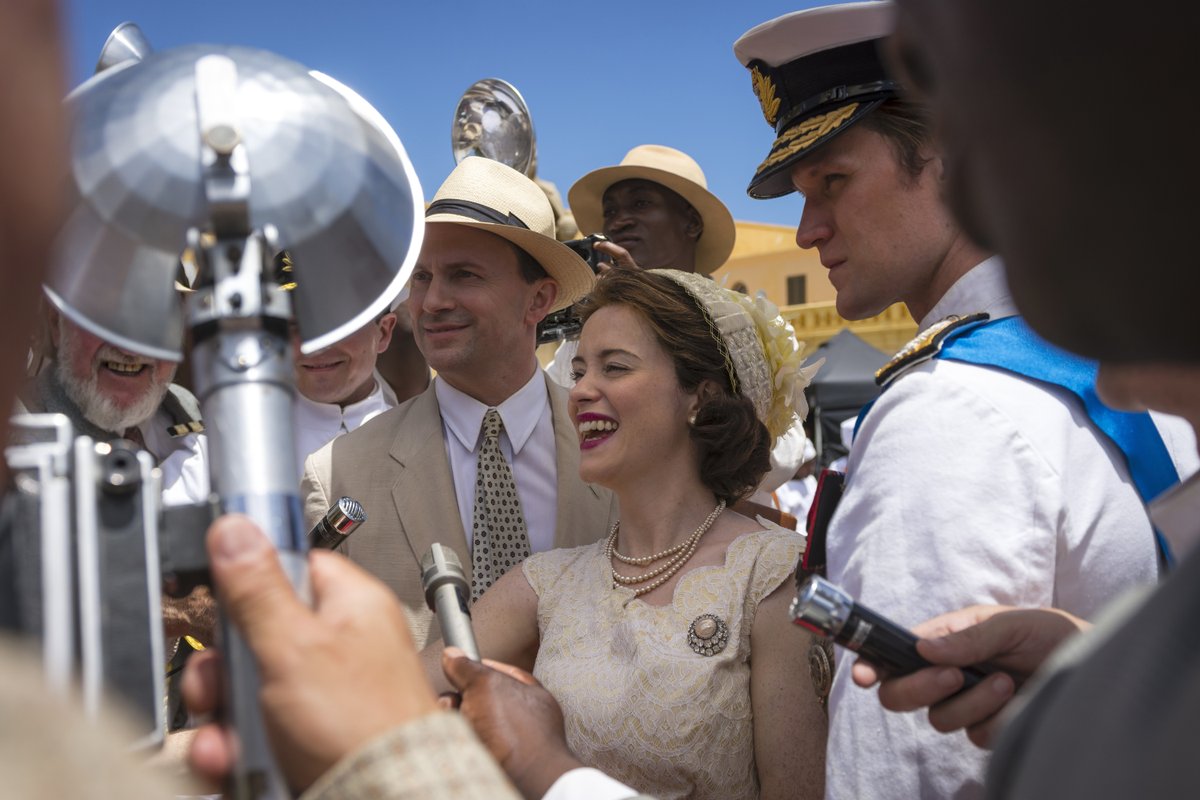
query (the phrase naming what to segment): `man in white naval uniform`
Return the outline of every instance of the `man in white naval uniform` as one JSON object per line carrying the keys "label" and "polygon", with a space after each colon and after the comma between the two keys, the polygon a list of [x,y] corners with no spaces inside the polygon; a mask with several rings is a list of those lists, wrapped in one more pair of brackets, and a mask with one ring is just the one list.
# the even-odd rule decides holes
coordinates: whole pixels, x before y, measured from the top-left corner
{"label": "man in white naval uniform", "polygon": [[389,346],[397,318],[394,311],[389,311],[344,339],[307,357],[299,352],[299,339],[293,335],[293,349],[297,395],[294,418],[297,456],[301,477],[305,458],[342,434],[356,429],[366,422],[398,404],[395,393],[376,369],[376,360]]}
{"label": "man in white naval uniform", "polygon": [[[906,626],[973,603],[1060,607],[1086,619],[1125,587],[1156,581],[1161,566],[1155,536],[1122,454],[1092,426],[1081,402],[1067,391],[1000,369],[938,358],[893,367],[890,384],[862,420],[849,459],[846,491],[828,532],[828,577],[866,605]],[[877,42],[892,29],[892,5],[872,2],[813,9],[788,15],[753,29],[734,45],[778,138],[750,184],[750,195],[770,198],[798,190],[806,199],[796,238],[801,247],[817,249],[836,289],[838,312],[850,319],[870,317],[894,302],[904,302],[924,333],[950,315],[990,314],[993,319],[1015,315],[1001,263],[968,240],[941,202],[946,175],[922,109],[901,100],[879,62]],[[826,792],[828,798],[981,798],[986,756],[961,734],[945,736],[932,729],[924,713],[894,714],[884,711],[873,694],[853,686],[845,657],[840,658],[831,694]],[[1180,420],[1156,420],[1167,450],[1183,474],[1195,468],[1194,439]]]}

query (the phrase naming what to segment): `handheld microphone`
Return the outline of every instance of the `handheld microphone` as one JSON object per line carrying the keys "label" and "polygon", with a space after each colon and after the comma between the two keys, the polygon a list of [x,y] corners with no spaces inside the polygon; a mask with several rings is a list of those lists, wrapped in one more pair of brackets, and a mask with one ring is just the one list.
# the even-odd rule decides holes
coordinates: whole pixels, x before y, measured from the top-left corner
{"label": "handheld microphone", "polygon": [[[794,623],[822,635],[831,636],[837,644],[856,652],[863,658],[894,675],[904,675],[932,665],[917,652],[916,645],[918,637],[908,630],[858,603],[838,586],[815,574],[801,583],[790,609],[790,615]],[[972,688],[993,671],[985,666],[961,667],[964,678],[962,691]]]}
{"label": "handheld microphone", "polygon": [[344,542],[367,518],[362,506],[352,498],[345,496],[336,501],[313,527],[308,534],[308,544],[310,549],[320,549],[337,550]]}
{"label": "handheld microphone", "polygon": [[451,549],[435,543],[421,559],[422,584],[428,606],[437,616],[445,645],[458,647],[473,661],[480,662],[480,657],[471,625],[468,603],[470,587],[457,554]]}

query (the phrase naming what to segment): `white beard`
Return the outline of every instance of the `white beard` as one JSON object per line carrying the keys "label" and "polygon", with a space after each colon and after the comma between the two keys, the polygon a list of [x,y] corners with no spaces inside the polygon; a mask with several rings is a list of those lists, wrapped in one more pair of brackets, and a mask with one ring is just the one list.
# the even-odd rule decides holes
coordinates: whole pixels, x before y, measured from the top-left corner
{"label": "white beard", "polygon": [[106,361],[131,364],[144,362],[153,372],[155,363],[148,359],[130,356],[108,345],[101,346],[93,360],[91,372],[85,380],[77,380],[67,367],[72,349],[78,344],[74,330],[64,323],[60,328],[59,354],[54,366],[58,380],[69,398],[80,410],[88,421],[103,430],[120,435],[130,428],[149,420],[160,406],[168,390],[174,371],[163,380],[155,377],[142,397],[130,406],[120,406],[109,397],[102,394],[99,388],[98,371]]}

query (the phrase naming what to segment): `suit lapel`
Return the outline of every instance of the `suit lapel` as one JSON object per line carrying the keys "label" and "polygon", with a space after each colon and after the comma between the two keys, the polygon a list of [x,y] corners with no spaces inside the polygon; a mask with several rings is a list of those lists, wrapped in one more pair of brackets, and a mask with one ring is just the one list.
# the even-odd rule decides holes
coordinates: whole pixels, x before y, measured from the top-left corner
{"label": "suit lapel", "polygon": [[555,547],[567,547],[590,543],[603,535],[613,499],[608,491],[583,482],[579,477],[580,451],[577,431],[574,421],[570,418],[567,403],[568,392],[552,380],[546,375],[554,429],[557,478],[557,503],[555,541]]}
{"label": "suit lapel", "polygon": [[388,454],[399,464],[399,475],[391,492],[402,529],[413,551],[414,559],[418,562],[434,542],[452,546],[464,565],[471,563],[457,503],[454,485],[443,437],[443,425],[435,393],[431,387],[416,400]]}

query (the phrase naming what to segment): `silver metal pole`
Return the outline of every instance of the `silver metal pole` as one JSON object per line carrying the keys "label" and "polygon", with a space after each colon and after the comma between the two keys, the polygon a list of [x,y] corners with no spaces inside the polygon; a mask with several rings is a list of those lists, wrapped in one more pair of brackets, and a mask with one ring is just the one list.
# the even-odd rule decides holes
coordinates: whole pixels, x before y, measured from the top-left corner
{"label": "silver metal pole", "polygon": [[[197,393],[208,428],[211,481],[222,513],[242,513],[252,518],[271,540],[292,583],[307,597],[306,541],[297,482],[297,461],[293,431],[293,370],[287,333],[292,313],[290,298],[271,279],[272,232],[249,229],[250,180],[247,160],[231,98],[237,97],[237,68],[226,56],[206,56],[196,62],[196,91],[203,148],[204,175],[211,231],[191,231],[192,248],[201,256],[201,287],[188,301]],[[253,655],[235,628],[222,616],[223,651],[227,673],[224,720],[238,738],[238,759],[225,794],[238,800],[292,796],[270,750],[259,705],[259,677]]]}

